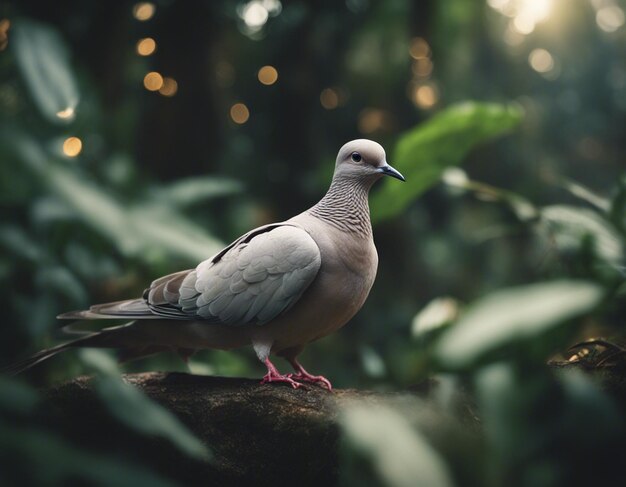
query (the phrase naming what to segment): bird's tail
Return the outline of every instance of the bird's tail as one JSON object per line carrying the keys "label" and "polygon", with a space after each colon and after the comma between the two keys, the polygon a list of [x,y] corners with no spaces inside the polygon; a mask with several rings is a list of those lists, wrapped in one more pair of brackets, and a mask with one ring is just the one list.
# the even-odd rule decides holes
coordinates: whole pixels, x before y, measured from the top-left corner
{"label": "bird's tail", "polygon": [[34,366],[47,359],[72,347],[75,341],[42,350],[25,359],[20,360],[6,366],[0,367],[0,373],[4,375],[14,376]]}
{"label": "bird's tail", "polygon": [[60,353],[72,348],[81,347],[107,348],[125,346],[123,339],[127,337],[132,330],[130,326],[132,322],[128,324],[101,330],[62,344],[42,350],[29,357],[7,365],[0,367],[0,374],[11,376],[15,376],[48,359]]}

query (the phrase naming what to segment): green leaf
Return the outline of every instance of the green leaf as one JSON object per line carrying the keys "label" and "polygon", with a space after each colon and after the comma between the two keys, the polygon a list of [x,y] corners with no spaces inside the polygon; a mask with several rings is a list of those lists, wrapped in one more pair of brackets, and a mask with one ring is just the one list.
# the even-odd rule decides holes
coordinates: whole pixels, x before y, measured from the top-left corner
{"label": "green leaf", "polygon": [[15,52],[15,57],[22,75],[40,112],[50,121],[56,123],[67,123],[72,120],[79,100],[79,95],[76,83],[70,68],[68,50],[62,38],[54,28],[41,23],[25,19],[18,19],[11,25],[11,45]]}
{"label": "green leaf", "polygon": [[496,363],[478,369],[475,375],[475,382],[480,415],[483,420],[487,451],[486,466],[495,475],[490,485],[509,485],[514,477],[516,486],[559,485],[612,485],[611,480],[621,476],[619,458],[623,457],[624,419],[619,410],[609,397],[593,382],[593,378],[579,370],[563,370],[551,375],[546,368],[532,371],[509,363]]}
{"label": "green leaf", "polygon": [[413,428],[409,421],[396,411],[388,407],[375,407],[353,406],[346,409],[341,418],[341,424],[349,447],[363,454],[371,463],[386,487],[411,487],[415,486],[446,487],[452,485],[451,477],[447,466],[440,455],[420,432]]}
{"label": "green leaf", "polygon": [[590,282],[561,280],[550,282],[517,287],[496,292],[484,298],[471,307],[465,315],[443,335],[435,349],[435,355],[443,365],[452,368],[462,368],[470,366],[487,353],[516,341],[530,338],[542,334],[556,325],[590,311],[599,304],[603,296],[602,288]]}
{"label": "green leaf", "polygon": [[[30,427],[18,427],[0,422],[0,458],[4,459],[2,466],[3,473],[8,472],[10,477],[19,478],[22,485],[55,486],[77,484],[77,480],[83,480],[85,485],[108,487],[133,487],[137,486],[172,487],[178,485],[167,479],[161,477],[143,467],[124,463],[105,455],[92,453],[75,447],[55,435]],[[83,485],[82,481],[77,485]]]}
{"label": "green leaf", "polygon": [[178,180],[164,187],[154,191],[154,195],[157,200],[166,202],[175,206],[184,207],[196,204],[206,200],[234,194],[241,192],[242,188],[241,184],[237,181],[232,179],[215,177],[195,177]]}
{"label": "green leaf", "polygon": [[100,378],[96,385],[96,390],[103,401],[113,415],[128,426],[144,434],[159,436],[167,439],[183,452],[192,457],[205,460],[210,458],[210,453],[206,446],[199,440],[173,415],[163,407],[152,401],[136,388],[112,376]]}
{"label": "green leaf", "polygon": [[121,253],[148,261],[152,251],[165,252],[183,257],[192,262],[203,261],[222,248],[222,243],[209,235],[205,231],[182,214],[173,209],[159,206],[147,206],[129,207],[118,201],[106,192],[79,175],[79,174],[49,158],[34,140],[15,136],[13,143],[21,158],[51,191],[61,199],[88,225],[112,241]]}
{"label": "green leaf", "polygon": [[387,182],[382,189],[371,197],[372,222],[378,222],[396,215],[407,207],[411,201],[439,180],[443,172],[448,167],[458,165],[466,154],[475,146],[485,141],[508,132],[518,124],[522,115],[518,106],[467,102],[449,108],[435,116],[430,120],[401,136],[388,162],[406,177],[406,183],[391,184]]}
{"label": "green leaf", "polygon": [[593,247],[597,256],[615,268],[623,268],[624,251],[622,241],[618,232],[610,223],[597,213],[591,209],[562,205],[554,205],[543,208],[540,212],[541,216],[540,229],[547,231],[558,248],[563,251],[579,250],[586,236],[590,236],[593,240]]}

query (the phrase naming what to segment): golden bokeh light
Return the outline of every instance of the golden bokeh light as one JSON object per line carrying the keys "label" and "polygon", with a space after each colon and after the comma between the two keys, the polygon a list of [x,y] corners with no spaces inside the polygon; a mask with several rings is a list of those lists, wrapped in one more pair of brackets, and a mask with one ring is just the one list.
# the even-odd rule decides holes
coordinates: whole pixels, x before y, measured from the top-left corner
{"label": "golden bokeh light", "polygon": [[392,126],[390,113],[384,110],[373,108],[366,108],[359,114],[358,125],[358,130],[364,134],[371,134],[378,131],[388,130]]}
{"label": "golden bokeh light", "polygon": [[160,94],[164,96],[171,97],[177,93],[178,89],[178,84],[174,78],[168,77],[163,78],[163,83],[160,89],[158,90]]}
{"label": "golden bokeh light", "polygon": [[321,91],[320,98],[320,102],[323,108],[327,110],[331,110],[337,108],[339,105],[340,100],[338,91],[332,88],[327,88]]}
{"label": "golden bokeh light", "polygon": [[67,120],[73,118],[75,114],[75,111],[73,107],[68,107],[63,110],[58,111],[56,114],[58,118]]}
{"label": "golden bokeh light", "polygon": [[538,48],[533,50],[529,55],[528,60],[530,65],[533,69],[539,73],[548,73],[553,69],[555,65],[553,56],[545,49]]}
{"label": "golden bokeh light", "polygon": [[241,103],[237,103],[231,106],[230,112],[230,116],[233,121],[238,124],[243,124],[247,122],[250,116],[250,113],[248,108],[245,104]]}
{"label": "golden bokeh light", "polygon": [[157,47],[156,42],[153,38],[148,37],[139,40],[136,46],[136,50],[139,55],[144,56],[148,56],[154,53]]}
{"label": "golden bokeh light", "polygon": [[82,141],[77,137],[68,137],[63,143],[63,152],[66,156],[71,157],[76,157],[81,152],[82,148]]}
{"label": "golden bokeh light", "polygon": [[134,5],[133,10],[133,14],[136,19],[140,21],[146,21],[153,17],[155,10],[155,6],[150,2],[141,2]]}
{"label": "golden bokeh light", "polygon": [[267,65],[261,68],[258,72],[258,79],[262,84],[267,85],[271,85],[275,83],[278,79],[278,71],[273,66]]}
{"label": "golden bokeh light", "polygon": [[409,53],[411,57],[417,60],[429,57],[431,52],[430,46],[426,40],[420,37],[415,37],[417,38],[412,39],[409,49]]}
{"label": "golden bokeh light", "polygon": [[150,91],[157,91],[161,89],[163,85],[163,78],[161,74],[157,72],[150,72],[145,75],[143,82],[146,89]]}
{"label": "golden bokeh light", "polygon": [[10,21],[7,19],[4,19],[0,20],[0,51],[5,50],[8,44],[8,31],[10,27]]}
{"label": "golden bokeh light", "polygon": [[423,84],[415,87],[413,95],[413,101],[419,108],[426,109],[432,108],[436,104],[438,100],[438,94],[437,90],[435,86],[431,84]]}
{"label": "golden bokeh light", "polygon": [[425,58],[420,58],[416,60],[413,64],[412,69],[414,75],[420,78],[426,78],[430,76],[433,70],[433,62],[427,57],[423,57]]}

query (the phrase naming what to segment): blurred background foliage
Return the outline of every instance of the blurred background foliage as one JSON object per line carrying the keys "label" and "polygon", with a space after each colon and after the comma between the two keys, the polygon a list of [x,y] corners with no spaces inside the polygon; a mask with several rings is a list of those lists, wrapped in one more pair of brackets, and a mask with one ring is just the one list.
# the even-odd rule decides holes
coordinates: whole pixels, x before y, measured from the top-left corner
{"label": "blurred background foliage", "polygon": [[[152,278],[196,264],[251,227],[293,216],[318,200],[328,186],[337,149],[350,138],[371,137],[386,146],[389,161],[408,177],[405,185],[382,182],[371,195],[371,206],[380,261],[377,281],[365,308],[339,333],[309,347],[301,359],[315,371],[329,376],[337,387],[404,388],[434,374],[442,389],[432,404],[379,411],[347,410],[344,483],[364,485],[568,485],[610,479],[624,450],[624,405],[607,396],[588,375],[551,372],[542,365],[549,359],[581,363],[598,354],[603,366],[623,357],[625,205],[626,49],[625,4],[620,0],[448,0],[444,2],[399,0],[304,1],[300,0],[105,2],[20,0],[0,3],[0,282],[3,287],[0,354],[4,363],[56,342],[59,337],[55,316],[62,311],[138,295]],[[23,381],[42,387],[84,372],[100,371],[98,392],[113,414],[140,434],[162,435],[191,457],[210,455],[172,416],[122,384],[107,354],[63,354],[19,378],[0,381],[0,481],[4,484],[60,485],[69,477],[100,485],[174,485],[145,466],[126,464],[117,456],[76,450],[59,432],[45,430],[37,392]],[[192,373],[261,376],[262,369],[250,351],[203,351],[189,363]],[[485,435],[468,436],[454,402],[465,390],[475,396]],[[125,365],[124,370],[187,370],[177,357],[164,355]],[[441,412],[446,439],[429,434],[429,407]],[[598,348],[568,349],[576,340],[604,336]],[[469,445],[462,454],[445,442]]]}

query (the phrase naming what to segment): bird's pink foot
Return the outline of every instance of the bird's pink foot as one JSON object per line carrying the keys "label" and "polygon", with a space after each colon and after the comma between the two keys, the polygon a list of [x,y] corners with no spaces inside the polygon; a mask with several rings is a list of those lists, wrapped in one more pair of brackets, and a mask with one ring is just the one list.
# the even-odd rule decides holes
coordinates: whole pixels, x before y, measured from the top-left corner
{"label": "bird's pink foot", "polygon": [[297,373],[287,374],[287,377],[300,383],[305,382],[312,383],[318,385],[327,389],[330,391],[332,390],[332,386],[329,380],[322,376],[316,376],[311,374],[307,372],[297,360],[294,359],[290,361]]}
{"label": "bird's pink foot", "polygon": [[299,372],[294,374],[287,374],[287,377],[299,383],[306,382],[311,383],[322,386],[330,391],[332,390],[332,386],[329,380],[322,376],[316,376],[309,374],[305,372],[304,374]]}
{"label": "bird's pink foot", "polygon": [[267,374],[263,378],[261,382],[263,384],[267,383],[280,382],[287,383],[295,389],[297,389],[303,385],[290,377],[291,374],[284,375],[280,373],[274,365],[266,358],[265,363],[268,370]]}

